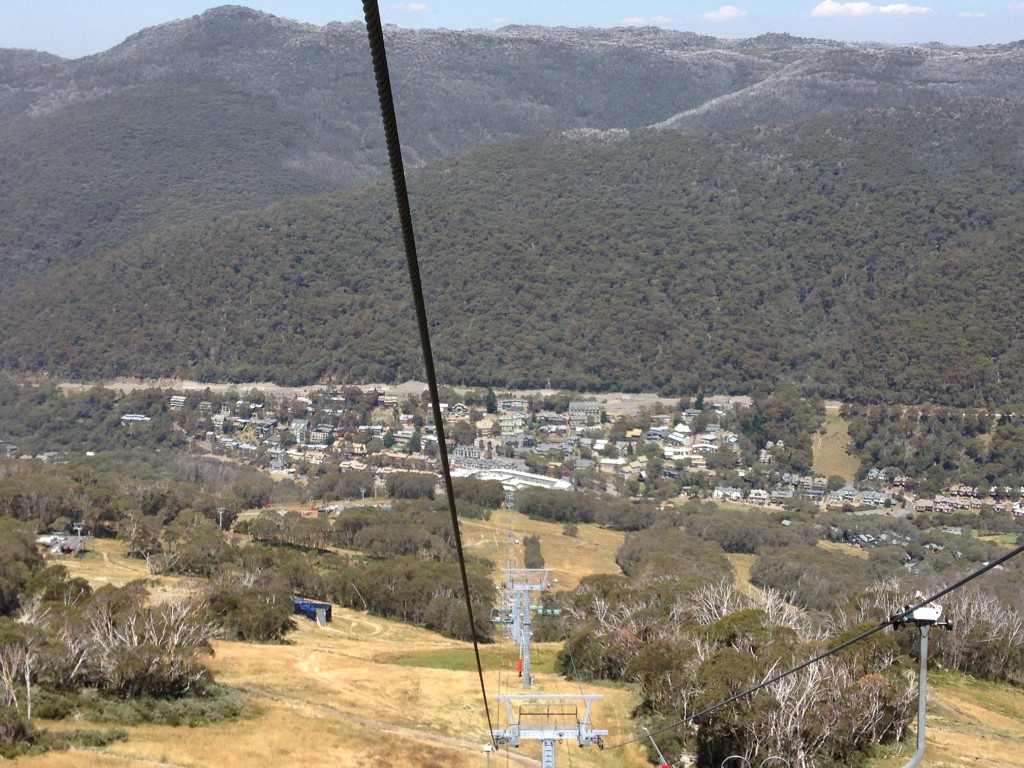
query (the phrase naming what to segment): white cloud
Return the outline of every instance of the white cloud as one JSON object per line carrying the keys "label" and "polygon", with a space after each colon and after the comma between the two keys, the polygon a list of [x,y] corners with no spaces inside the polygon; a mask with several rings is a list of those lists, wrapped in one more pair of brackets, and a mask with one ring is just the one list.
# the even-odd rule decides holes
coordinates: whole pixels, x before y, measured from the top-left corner
{"label": "white cloud", "polygon": [[987,18],[988,14],[985,12],[972,12],[964,11],[957,14],[959,18]]}
{"label": "white cloud", "polygon": [[904,15],[924,15],[932,12],[933,8],[925,6],[914,6],[900,3],[902,4],[892,4],[883,6],[879,6],[878,11],[883,14]]}
{"label": "white cloud", "polygon": [[421,2],[412,2],[408,3],[403,3],[389,6],[389,10],[392,10],[400,12],[420,12],[428,10],[428,4]]}
{"label": "white cloud", "polygon": [[741,18],[747,15],[747,12],[735,7],[731,5],[726,5],[715,11],[706,12],[701,15],[701,18],[712,21],[726,21]]}
{"label": "white cloud", "polygon": [[870,3],[864,2],[857,2],[839,3],[832,0],[825,0],[811,10],[810,15],[816,17],[853,16],[869,15],[873,12],[874,8]]}
{"label": "white cloud", "polygon": [[1013,2],[1008,5],[1008,8],[1014,10],[1024,10],[1024,2]]}
{"label": "white cloud", "polygon": [[883,5],[877,5],[867,2],[837,2],[833,0],[824,0],[811,10],[810,15],[814,17],[849,17],[866,16],[879,14],[892,15],[921,15],[931,13],[933,8],[922,6],[916,6],[903,3]]}
{"label": "white cloud", "polygon": [[671,18],[667,16],[654,16],[650,18],[650,23],[659,26],[669,24],[671,20]]}

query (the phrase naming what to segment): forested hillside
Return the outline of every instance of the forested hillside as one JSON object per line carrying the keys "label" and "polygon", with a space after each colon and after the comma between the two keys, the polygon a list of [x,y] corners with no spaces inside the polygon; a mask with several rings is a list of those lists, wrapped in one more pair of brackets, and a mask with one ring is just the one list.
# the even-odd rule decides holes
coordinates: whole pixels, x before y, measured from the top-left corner
{"label": "forested hillside", "polygon": [[87,259],[156,227],[241,210],[264,207],[280,199],[326,191],[334,186],[285,165],[299,132],[269,99],[255,97],[217,82],[198,78],[192,82],[173,87],[146,84],[108,97],[103,102],[81,101],[62,109],[59,119],[18,121],[0,125],[0,142],[9,149],[0,162],[0,273],[10,279],[43,273],[61,264]]}
{"label": "forested hillside", "polygon": [[[481,149],[426,167],[410,181],[440,373],[447,383],[661,390],[666,393],[766,390],[787,379],[809,392],[852,400],[1001,405],[1020,401],[1024,386],[1020,343],[1024,172],[1020,99],[997,99],[816,118],[794,126],[686,136],[669,131],[550,133]],[[125,374],[281,382],[399,380],[420,375],[420,359],[389,187],[380,186],[156,231],[96,260],[9,288],[2,295],[0,364],[9,369],[87,378]]]}
{"label": "forested hillside", "polygon": [[[195,17],[143,30],[107,52],[73,61],[28,51],[0,50],[0,273],[4,283],[92,257],[168,223],[206,219],[226,212],[258,208],[277,200],[366,183],[378,177],[385,161],[365,31],[361,24],[307,25],[228,5]],[[651,28],[587,29],[510,27],[495,31],[405,30],[388,26],[387,43],[407,163],[416,166],[457,151],[548,130],[638,128],[662,123],[682,132],[709,132],[804,119],[847,110],[932,104],[952,99],[1012,96],[1024,93],[1024,48],[1012,45],[969,49],[841,43],[768,35],[749,40],[727,40]]]}
{"label": "forested hillside", "polygon": [[[1024,47],[1012,45],[971,49],[838,43],[771,35],[735,42],[655,29],[578,30],[511,27],[496,31],[386,30],[407,165],[420,168],[412,185],[440,372],[452,384],[639,390],[752,392],[790,380],[806,392],[857,401],[885,400],[999,407],[1022,400],[1021,310],[1014,291],[1020,279]],[[72,61],[29,51],[0,51],[0,367],[79,378],[130,375],[286,382],[398,380],[422,374],[389,187],[369,185],[383,167],[384,151],[364,30],[360,24],[306,25],[232,6],[142,31],[102,54]]]}

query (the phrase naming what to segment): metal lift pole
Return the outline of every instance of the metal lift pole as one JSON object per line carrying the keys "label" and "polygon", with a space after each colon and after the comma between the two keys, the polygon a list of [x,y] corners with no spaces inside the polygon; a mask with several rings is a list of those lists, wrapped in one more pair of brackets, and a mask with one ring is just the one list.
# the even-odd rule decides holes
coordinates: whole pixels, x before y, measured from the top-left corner
{"label": "metal lift pole", "polygon": [[937,624],[947,629],[952,628],[952,622],[948,619],[943,622],[939,621],[942,611],[941,606],[931,604],[922,606],[902,617],[896,619],[896,623],[913,623],[918,627],[920,634],[919,687],[917,740],[917,749],[910,761],[902,768],[917,768],[923,759],[925,750],[927,687],[927,661],[929,634],[932,626]]}
{"label": "metal lift pole", "polygon": [[648,728],[644,727],[642,728],[646,733],[658,756],[661,768],[671,768],[653,737]]}
{"label": "metal lift pole", "polygon": [[520,594],[521,603],[523,640],[522,645],[523,667],[523,686],[529,689],[532,685],[531,658],[532,630],[532,624],[530,606],[531,592],[524,592]]}
{"label": "metal lift pole", "polygon": [[529,689],[532,685],[531,652],[530,648],[532,629],[531,602],[533,593],[547,590],[550,586],[549,569],[519,569],[507,568],[502,588],[506,596],[506,602],[512,606],[512,632],[514,641],[521,649],[523,686]]}
{"label": "metal lift pole", "polygon": [[915,768],[923,759],[925,748],[927,685],[927,656],[930,625],[925,624],[919,626],[920,632],[919,688],[917,740],[917,748],[914,756],[903,768]]}
{"label": "metal lift pole", "polygon": [[512,640],[517,646],[521,645],[522,638],[521,621],[521,602],[517,593],[509,591],[505,599],[511,607],[512,618],[511,631]]}

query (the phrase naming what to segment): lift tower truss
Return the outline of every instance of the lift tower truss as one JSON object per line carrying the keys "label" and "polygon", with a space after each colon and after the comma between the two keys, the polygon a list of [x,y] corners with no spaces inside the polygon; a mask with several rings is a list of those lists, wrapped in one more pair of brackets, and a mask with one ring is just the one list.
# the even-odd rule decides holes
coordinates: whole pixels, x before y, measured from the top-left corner
{"label": "lift tower truss", "polygon": [[510,632],[515,643],[520,647],[522,656],[522,674],[524,687],[528,688],[532,686],[531,657],[530,651],[532,630],[531,607],[531,598],[534,592],[546,591],[550,587],[549,569],[524,569],[506,568],[502,586],[505,596],[505,603],[509,606],[511,614]]}
{"label": "lift tower truss", "polygon": [[[593,728],[591,722],[591,710],[594,702],[603,699],[601,695],[572,694],[558,695],[508,694],[495,697],[506,707],[507,727],[503,730],[492,730],[492,737],[496,743],[519,747],[522,740],[540,740],[542,747],[542,768],[555,768],[555,742],[570,738],[575,739],[579,747],[595,745],[603,749],[603,736],[609,735],[607,730]],[[579,703],[583,703],[583,713],[580,717]],[[513,702],[519,702],[519,707],[514,707]]]}

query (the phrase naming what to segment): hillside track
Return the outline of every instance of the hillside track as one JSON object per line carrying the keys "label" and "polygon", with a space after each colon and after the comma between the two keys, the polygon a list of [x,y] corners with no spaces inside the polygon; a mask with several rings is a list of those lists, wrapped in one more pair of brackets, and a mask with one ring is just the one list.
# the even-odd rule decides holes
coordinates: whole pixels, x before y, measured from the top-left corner
{"label": "hillside track", "polygon": [[[482,747],[478,742],[423,731],[413,728],[357,715],[343,711],[333,706],[321,703],[301,702],[315,711],[334,719],[343,721],[384,734],[395,735],[419,741],[467,750],[475,754],[481,752]],[[295,698],[267,690],[242,686],[241,690],[251,697],[286,703],[295,703]],[[505,759],[527,766],[541,766],[540,761],[506,750],[500,759]]]}

